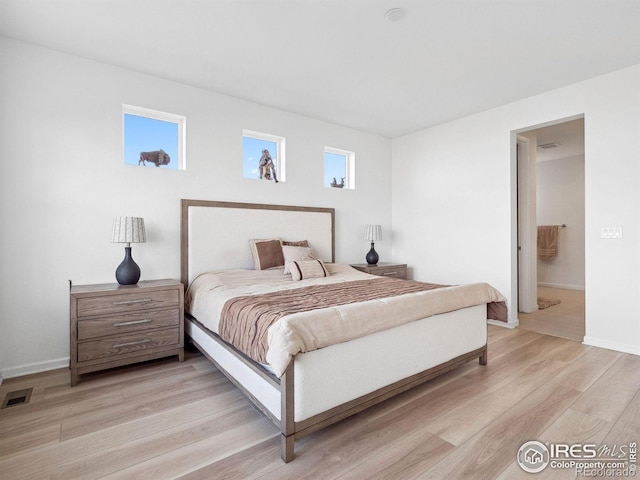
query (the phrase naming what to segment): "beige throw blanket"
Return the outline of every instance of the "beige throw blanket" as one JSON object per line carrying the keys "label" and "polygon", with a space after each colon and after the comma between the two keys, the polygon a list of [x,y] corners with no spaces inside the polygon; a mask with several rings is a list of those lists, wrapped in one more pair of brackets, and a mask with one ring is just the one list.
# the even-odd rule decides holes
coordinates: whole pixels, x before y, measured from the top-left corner
{"label": "beige throw blanket", "polygon": [[225,303],[220,317],[219,332],[221,338],[230,343],[259,362],[268,363],[279,377],[283,374],[293,356],[300,352],[306,352],[365,336],[372,333],[430,316],[472,306],[499,302],[493,311],[499,313],[497,320],[506,321],[505,299],[497,290],[485,283],[446,287],[418,282],[381,278],[330,285],[318,285],[258,295],[251,295],[232,298]]}

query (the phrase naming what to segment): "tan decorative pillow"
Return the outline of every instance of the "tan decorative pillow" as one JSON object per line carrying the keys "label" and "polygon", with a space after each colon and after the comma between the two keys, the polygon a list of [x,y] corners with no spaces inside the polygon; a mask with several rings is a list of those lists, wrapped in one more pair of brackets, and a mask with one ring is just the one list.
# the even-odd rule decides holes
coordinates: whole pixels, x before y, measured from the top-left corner
{"label": "tan decorative pillow", "polygon": [[288,267],[288,263],[295,261],[299,261],[314,260],[315,258],[310,247],[306,246],[295,246],[283,245],[282,248],[284,259],[284,274],[289,274],[290,272]]}
{"label": "tan decorative pillow", "polygon": [[326,277],[329,275],[321,259],[313,259],[315,260],[297,261],[293,261],[288,263],[289,268],[292,276],[292,280],[297,281],[305,279]]}
{"label": "tan decorative pillow", "polygon": [[254,262],[254,268],[257,270],[263,270],[274,267],[280,267],[284,265],[284,258],[280,239],[260,240],[254,239],[249,241],[250,248]]}

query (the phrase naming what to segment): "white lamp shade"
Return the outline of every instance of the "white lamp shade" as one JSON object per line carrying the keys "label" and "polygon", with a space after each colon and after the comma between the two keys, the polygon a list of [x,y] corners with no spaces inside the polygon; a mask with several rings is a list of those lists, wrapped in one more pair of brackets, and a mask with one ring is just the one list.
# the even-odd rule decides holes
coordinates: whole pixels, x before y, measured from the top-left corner
{"label": "white lamp shade", "polygon": [[381,226],[382,225],[369,224],[366,229],[365,238],[365,239],[370,241],[373,242],[378,241],[382,239]]}
{"label": "white lamp shade", "polygon": [[144,219],[139,217],[115,217],[113,224],[112,236],[111,243],[142,243],[146,242],[146,236],[144,223]]}

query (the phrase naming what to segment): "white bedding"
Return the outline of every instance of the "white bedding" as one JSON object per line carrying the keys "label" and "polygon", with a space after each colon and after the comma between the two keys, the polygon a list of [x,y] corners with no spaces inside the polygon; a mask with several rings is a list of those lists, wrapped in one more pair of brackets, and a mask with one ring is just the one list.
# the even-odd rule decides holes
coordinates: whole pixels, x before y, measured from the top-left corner
{"label": "white bedding", "polygon": [[[454,286],[404,295],[307,311],[284,316],[269,327],[266,358],[276,375],[282,375],[294,355],[301,352],[308,352],[371,334],[423,318],[459,309],[491,302],[504,301],[504,297],[488,284],[472,284],[470,285]],[[200,275],[189,288],[185,308],[207,328],[217,333],[221,312],[227,300],[239,296],[268,293],[312,285],[379,278],[356,271],[347,265],[329,264],[330,277],[294,282],[279,270],[259,271],[247,271],[235,270]]]}
{"label": "white bedding", "polygon": [[219,334],[218,325],[222,309],[226,301],[234,297],[245,295],[261,294],[313,285],[344,282],[358,280],[375,279],[376,277],[359,271],[345,264],[326,263],[325,266],[330,276],[325,278],[307,279],[299,281],[293,281],[290,274],[284,274],[282,267],[266,270],[232,269],[205,273],[198,276],[188,288],[185,297],[185,310],[211,331]]}

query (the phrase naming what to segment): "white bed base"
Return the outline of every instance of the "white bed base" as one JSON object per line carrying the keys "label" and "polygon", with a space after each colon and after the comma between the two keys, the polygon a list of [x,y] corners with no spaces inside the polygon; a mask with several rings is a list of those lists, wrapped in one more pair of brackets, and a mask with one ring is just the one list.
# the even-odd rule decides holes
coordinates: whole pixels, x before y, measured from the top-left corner
{"label": "white bed base", "polygon": [[[437,376],[475,358],[483,365],[487,363],[487,334],[486,305],[480,305],[430,317],[329,347],[296,355],[284,375],[279,379],[246,357],[187,315],[185,319],[185,332],[196,346],[262,411],[281,428],[282,459],[287,462],[293,459],[296,440]],[[269,206],[183,200],[183,280],[192,279],[190,265],[199,272],[216,269],[208,263],[215,260],[217,254],[211,250],[224,250],[229,257],[231,250],[248,249],[248,239],[283,235],[275,222],[273,233],[267,228],[240,240],[237,234],[230,243],[220,234],[216,241],[223,245],[201,241],[209,228],[228,232],[232,225],[218,223],[224,217],[246,227],[247,222],[239,218],[248,209],[248,218],[255,218],[255,207],[262,211]],[[297,221],[297,229],[285,233],[293,240],[309,238],[305,231],[305,224],[318,224],[318,212],[313,210],[310,222]],[[332,245],[330,254],[333,259],[333,213],[331,209],[321,209],[330,213],[330,222],[325,216],[320,221],[320,232],[331,224],[331,239],[318,238],[310,244]],[[185,252],[185,239],[187,244],[207,244],[205,266],[198,264],[198,259]],[[214,215],[221,209],[234,208],[234,215]],[[205,227],[193,225],[204,221],[216,224]],[[243,250],[232,254],[239,258],[246,254]],[[277,210],[299,208],[275,206]],[[209,207],[214,210],[205,213],[200,209]],[[189,212],[190,205],[197,206],[197,210]]]}
{"label": "white bed base", "polygon": [[[482,305],[434,316],[322,349],[296,355],[294,371],[294,422],[301,422],[321,413],[450,360],[460,355],[483,347],[486,343],[486,307]],[[209,354],[221,368],[252,393],[255,398],[274,420],[281,421],[281,404],[279,384],[268,378],[245,360],[240,358],[224,346],[201,324],[188,317],[185,322],[185,330],[189,337]]]}

